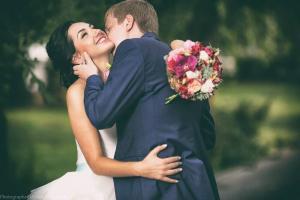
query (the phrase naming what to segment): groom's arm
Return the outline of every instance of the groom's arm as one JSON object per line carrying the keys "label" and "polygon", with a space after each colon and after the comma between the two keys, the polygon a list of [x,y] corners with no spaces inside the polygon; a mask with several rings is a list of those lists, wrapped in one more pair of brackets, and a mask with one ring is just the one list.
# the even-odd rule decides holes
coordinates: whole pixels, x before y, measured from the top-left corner
{"label": "groom's arm", "polygon": [[85,96],[84,100],[86,113],[94,126],[99,129],[110,127],[114,124],[117,118],[127,109],[137,101],[144,91],[144,62],[142,54],[135,42],[131,40],[126,40],[120,44],[116,51],[113,66],[108,79],[105,85],[98,75],[93,75],[88,78],[85,90]]}

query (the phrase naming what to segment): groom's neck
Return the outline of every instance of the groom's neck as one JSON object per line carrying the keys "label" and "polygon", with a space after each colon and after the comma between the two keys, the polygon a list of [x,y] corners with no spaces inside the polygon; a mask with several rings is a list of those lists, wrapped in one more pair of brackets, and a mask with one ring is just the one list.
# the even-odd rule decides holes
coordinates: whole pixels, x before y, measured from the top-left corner
{"label": "groom's neck", "polygon": [[138,29],[139,30],[133,30],[129,32],[128,33],[126,37],[117,44],[115,50],[114,48],[113,55],[114,55],[117,48],[119,44],[123,41],[127,39],[140,38],[145,34],[142,32]]}
{"label": "groom's neck", "polygon": [[140,38],[145,34],[139,30],[135,30],[137,31],[132,31],[128,33],[128,39],[139,38]]}

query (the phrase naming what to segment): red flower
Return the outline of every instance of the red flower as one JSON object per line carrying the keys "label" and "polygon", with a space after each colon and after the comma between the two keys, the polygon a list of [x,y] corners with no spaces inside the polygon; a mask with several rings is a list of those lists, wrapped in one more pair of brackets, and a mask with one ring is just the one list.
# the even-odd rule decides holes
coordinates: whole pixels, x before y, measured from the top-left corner
{"label": "red flower", "polygon": [[212,57],[214,54],[213,50],[211,48],[207,47],[205,47],[204,50],[208,55],[210,57]]}
{"label": "red flower", "polygon": [[187,71],[192,70],[190,71],[195,71],[197,63],[197,58],[194,56],[190,56],[178,55],[177,59],[174,64],[173,62],[172,65],[176,65],[172,68],[178,78],[182,77],[185,73]]}
{"label": "red flower", "polygon": [[197,43],[193,46],[192,47],[192,51],[191,49],[193,56],[194,54],[197,58],[199,56],[200,48],[200,43],[196,42]]}
{"label": "red flower", "polygon": [[178,91],[181,97],[185,98],[186,99],[190,98],[189,97],[188,92],[188,88],[187,87],[182,85],[179,89],[179,91]]}
{"label": "red flower", "polygon": [[174,60],[172,59],[168,61],[167,65],[167,69],[170,73],[175,74],[175,64],[176,64]]}
{"label": "red flower", "polygon": [[215,71],[219,71],[219,63],[217,62],[216,61],[213,65],[213,70]]}

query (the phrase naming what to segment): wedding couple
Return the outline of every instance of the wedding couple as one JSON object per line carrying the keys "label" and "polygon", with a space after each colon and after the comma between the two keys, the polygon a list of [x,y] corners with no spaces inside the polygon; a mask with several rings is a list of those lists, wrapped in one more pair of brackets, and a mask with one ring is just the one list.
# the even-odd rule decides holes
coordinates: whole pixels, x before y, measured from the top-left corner
{"label": "wedding couple", "polygon": [[[213,147],[215,142],[214,122],[211,115],[208,101],[188,101],[179,98],[165,106],[165,99],[174,93],[170,87],[167,78],[164,57],[170,51],[170,47],[158,39],[158,22],[157,15],[153,7],[148,2],[140,0],[127,0],[116,4],[109,8],[105,15],[105,21],[106,33],[85,22],[67,22],[57,28],[53,33],[47,45],[47,52],[55,68],[60,71],[61,78],[64,84],[68,89],[66,97],[69,117],[72,129],[77,142],[78,159],[76,172],[69,172],[62,177],[31,192],[29,199],[37,199],[56,200],[60,199],[137,200],[204,200],[219,199],[218,191],[213,172],[208,160],[207,151]],[[110,70],[110,59],[113,53],[113,61]]]}

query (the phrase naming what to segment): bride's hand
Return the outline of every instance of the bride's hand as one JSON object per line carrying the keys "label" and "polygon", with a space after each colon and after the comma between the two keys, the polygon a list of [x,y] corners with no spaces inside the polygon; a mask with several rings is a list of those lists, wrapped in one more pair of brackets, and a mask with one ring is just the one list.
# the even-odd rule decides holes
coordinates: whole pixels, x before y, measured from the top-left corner
{"label": "bride's hand", "polygon": [[168,177],[168,176],[176,174],[182,171],[182,168],[178,167],[182,164],[180,161],[181,157],[177,156],[165,158],[160,158],[156,155],[167,147],[167,145],[161,145],[156,147],[151,151],[149,153],[144,159],[144,160],[137,163],[138,164],[137,168],[138,172],[139,175],[146,178],[158,180],[171,183],[177,183],[178,181],[174,179]]}
{"label": "bride's hand", "polygon": [[170,45],[173,50],[177,48],[183,47],[184,43],[184,41],[182,40],[173,40]]}

